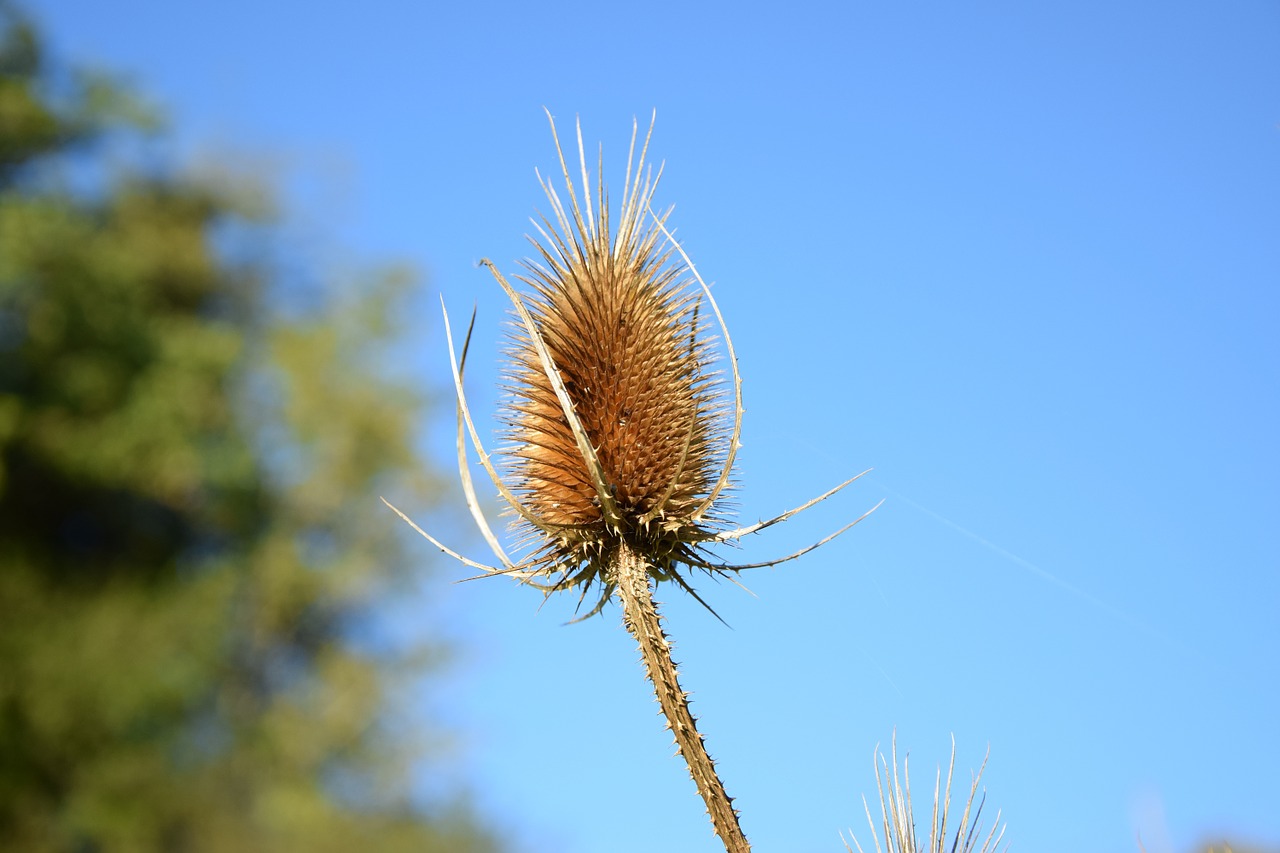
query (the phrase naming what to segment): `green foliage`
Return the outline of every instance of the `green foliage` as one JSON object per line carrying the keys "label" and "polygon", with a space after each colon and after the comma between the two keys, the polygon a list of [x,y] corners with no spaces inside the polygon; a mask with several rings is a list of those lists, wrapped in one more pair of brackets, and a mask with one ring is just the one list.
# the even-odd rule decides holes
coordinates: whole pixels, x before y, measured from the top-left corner
{"label": "green foliage", "polygon": [[[389,734],[383,706],[396,661],[357,651],[349,639],[371,607],[399,581],[392,567],[404,564],[388,514],[376,506],[377,483],[391,471],[422,470],[410,439],[422,400],[378,371],[379,355],[393,341],[395,302],[404,296],[406,277],[390,273],[352,284],[360,305],[320,304],[285,323],[271,307],[282,284],[264,261],[233,263],[214,247],[231,228],[258,234],[267,225],[246,220],[236,193],[177,176],[138,173],[101,179],[102,191],[74,190],[70,175],[91,165],[110,136],[143,132],[147,119],[126,95],[93,77],[53,78],[33,29],[0,4],[0,849],[32,851],[491,850],[494,843],[458,810],[414,808],[405,793],[405,770],[419,751]],[[422,481],[416,501],[429,500],[430,483]]]}

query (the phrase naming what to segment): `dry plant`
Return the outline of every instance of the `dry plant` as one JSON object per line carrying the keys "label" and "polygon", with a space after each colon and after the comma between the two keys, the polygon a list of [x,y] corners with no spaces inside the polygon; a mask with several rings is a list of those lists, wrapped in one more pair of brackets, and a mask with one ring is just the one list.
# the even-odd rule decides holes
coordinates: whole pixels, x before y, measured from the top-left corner
{"label": "dry plant", "polygon": [[[670,210],[657,215],[650,206],[661,172],[645,165],[652,124],[636,159],[637,126],[633,127],[621,202],[615,223],[603,177],[603,156],[598,159],[594,200],[579,124],[577,138],[582,187],[580,197],[549,112],[568,202],[539,174],[553,214],[533,221],[540,238],[528,237],[538,254],[517,278],[528,290],[518,292],[489,260],[482,260],[512,302],[515,317],[508,343],[501,430],[504,444],[494,457],[482,445],[466,401],[463,377],[475,314],[458,357],[446,310],[445,323],[458,406],[457,449],[461,482],[472,516],[500,565],[491,566],[463,557],[396,512],[442,551],[488,575],[508,575],[545,593],[576,590],[580,607],[594,588],[599,595],[581,620],[596,614],[615,596],[621,605],[625,626],[639,645],[646,674],[720,839],[732,853],[751,849],[680,686],[653,592],[658,582],[671,581],[711,610],[689,583],[694,571],[732,579],[738,572],[793,560],[849,529],[866,513],[820,541],[786,557],[757,563],[730,564],[716,557],[712,549],[777,524],[848,486],[856,476],[809,502],[766,521],[732,529],[725,506],[739,443],[743,410],[740,378],[731,340],[711,291],[665,225]],[[519,559],[509,557],[482,511],[469,470],[467,438],[514,519]],[[716,348],[708,314],[719,327],[732,381],[716,370]]]}
{"label": "dry plant", "polygon": [[[892,771],[877,747],[873,755],[881,812],[881,827],[886,847],[882,848],[871,811],[864,798],[864,806],[877,853],[996,853],[1004,834],[998,811],[992,827],[984,839],[981,815],[985,800],[985,792],[974,808],[980,780],[986,765],[986,757],[973,779],[963,812],[951,838],[948,843],[948,824],[950,820],[951,788],[955,765],[955,743],[953,739],[945,791],[941,789],[941,771],[939,767],[935,781],[931,821],[927,843],[923,845],[917,837],[910,785],[908,759],[904,757],[899,777],[895,735],[891,749]],[[850,832],[854,847],[845,842],[846,851],[866,853]]]}

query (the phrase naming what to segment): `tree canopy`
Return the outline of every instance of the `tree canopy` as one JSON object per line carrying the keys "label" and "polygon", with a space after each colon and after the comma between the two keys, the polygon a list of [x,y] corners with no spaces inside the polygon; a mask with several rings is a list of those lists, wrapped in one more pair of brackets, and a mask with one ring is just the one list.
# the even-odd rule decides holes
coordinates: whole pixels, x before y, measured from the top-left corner
{"label": "tree canopy", "polygon": [[[408,770],[419,751],[387,721],[384,701],[398,662],[358,641],[379,598],[405,578],[393,517],[376,504],[377,485],[395,470],[399,483],[424,469],[411,444],[424,399],[381,367],[408,279],[394,270],[371,274],[341,290],[355,296],[306,299],[304,310],[281,311],[281,292],[293,286],[255,242],[272,233],[261,185],[194,178],[153,164],[123,167],[107,154],[114,142],[146,135],[148,119],[122,89],[93,76],[68,73],[48,61],[33,26],[0,4],[0,849],[34,851],[410,850],[486,851],[496,844],[462,809],[424,805],[409,794]],[[417,500],[429,500],[432,484],[419,474]]]}

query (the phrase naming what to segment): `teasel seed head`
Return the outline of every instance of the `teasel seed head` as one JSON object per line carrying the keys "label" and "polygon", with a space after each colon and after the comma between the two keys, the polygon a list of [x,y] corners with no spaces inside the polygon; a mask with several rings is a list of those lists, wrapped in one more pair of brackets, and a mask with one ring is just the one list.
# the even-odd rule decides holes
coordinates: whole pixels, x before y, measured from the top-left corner
{"label": "teasel seed head", "polygon": [[615,222],[599,163],[594,200],[584,156],[580,199],[556,136],[568,197],[567,207],[549,180],[542,180],[553,214],[536,223],[540,238],[529,237],[538,256],[523,263],[526,291],[513,295],[518,311],[508,342],[501,471],[522,509],[518,518],[538,569],[573,586],[593,581],[619,542],[648,557],[655,577],[669,578],[678,565],[703,563],[694,550],[722,528],[735,428],[723,378],[715,369],[716,353],[703,292],[681,254],[677,254],[650,205],[660,175],[645,166],[648,135],[634,164],[636,135],[634,127],[622,200]]}
{"label": "teasel seed head", "polygon": [[[515,313],[502,382],[506,392],[500,420],[504,444],[495,457],[485,450],[467,403],[463,379],[475,314],[458,355],[447,310],[444,319],[457,402],[457,445],[460,481],[472,516],[500,565],[496,567],[465,557],[429,534],[388,501],[388,506],[440,550],[487,576],[506,575],[545,591],[578,588],[582,598],[599,581],[601,597],[583,619],[598,613],[619,587],[618,565],[640,562],[654,581],[673,581],[707,607],[684,576],[692,569],[733,579],[742,570],[779,565],[802,556],[852,528],[880,504],[819,541],[786,556],[756,563],[731,564],[716,558],[712,549],[787,520],[834,495],[868,472],[859,474],[801,505],[766,520],[728,530],[729,499],[743,412],[741,386],[733,344],[713,294],[665,224],[671,210],[657,215],[650,205],[661,174],[645,164],[652,124],[636,158],[637,126],[633,130],[621,202],[615,220],[599,157],[593,194],[579,126],[577,136],[582,192],[576,189],[553,120],[548,112],[567,194],[565,204],[550,181],[540,178],[553,215],[536,220],[535,258],[524,261],[523,292],[513,287],[491,261],[481,260],[510,299]],[[484,513],[470,473],[469,444],[514,518],[524,559],[514,560],[499,541]]]}

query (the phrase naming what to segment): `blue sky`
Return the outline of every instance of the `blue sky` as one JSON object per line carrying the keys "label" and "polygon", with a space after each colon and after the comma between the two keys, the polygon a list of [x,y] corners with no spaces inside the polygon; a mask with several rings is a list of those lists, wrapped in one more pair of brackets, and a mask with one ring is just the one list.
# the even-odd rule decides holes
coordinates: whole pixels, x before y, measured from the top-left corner
{"label": "blue sky", "polygon": [[[747,409],[738,496],[744,521],[778,513],[868,466],[876,471],[837,498],[744,544],[744,560],[786,554],[886,499],[866,523],[805,559],[743,578],[758,597],[709,581],[699,588],[733,630],[665,588],[669,626],[704,732],[759,851],[836,851],[848,827],[867,839],[861,796],[875,796],[871,751],[896,736],[916,767],[918,795],[956,736],[960,776],[991,754],[984,782],[1018,851],[1105,851],[1184,851],[1215,832],[1280,845],[1280,534],[1280,335],[1280,6],[1272,2],[666,4],[350,4],[45,0],[33,9],[61,55],[122,69],[170,111],[179,157],[232,152],[279,170],[295,232],[325,260],[342,244],[355,259],[408,258],[459,315],[478,304],[477,348],[468,378],[478,415],[491,417],[503,298],[477,260],[514,271],[534,209],[546,209],[533,171],[556,165],[543,106],[567,128],[581,115],[589,151],[601,142],[617,194],[632,120],[658,110],[652,155],[667,166],[657,197],[720,302],[740,357]],[[562,628],[572,606],[502,582],[439,583],[425,589],[465,643],[465,671],[434,704],[460,727],[476,802],[522,851],[713,851],[720,847],[667,737],[616,608],[588,624]],[[447,374],[439,317],[425,298],[418,351],[423,382],[443,390]],[[479,540],[452,515],[424,525],[482,557]],[[452,417],[443,406],[422,441],[440,448]],[[422,547],[442,578],[463,576]]]}

